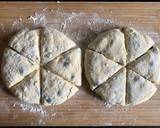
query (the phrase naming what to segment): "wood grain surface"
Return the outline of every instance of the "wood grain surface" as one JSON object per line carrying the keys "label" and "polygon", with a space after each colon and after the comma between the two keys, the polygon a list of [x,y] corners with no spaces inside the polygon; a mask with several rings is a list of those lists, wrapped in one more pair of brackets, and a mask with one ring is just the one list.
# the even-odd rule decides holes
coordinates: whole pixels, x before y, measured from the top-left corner
{"label": "wood grain surface", "polygon": [[[160,125],[160,96],[159,85],[157,85],[158,89],[156,93],[149,101],[137,106],[128,108],[117,107],[109,108],[105,107],[104,103],[91,92],[88,88],[88,83],[83,75],[83,85],[80,90],[76,95],[66,102],[61,105],[55,106],[46,107],[42,106],[46,113],[40,112],[35,112],[30,108],[25,108],[20,105],[16,105],[15,103],[20,103],[17,99],[12,96],[5,88],[1,79],[0,81],[2,89],[0,91],[0,125],[64,125],[90,125],[94,126],[99,125]],[[0,33],[0,63],[2,59],[2,54],[4,49],[7,45],[10,38],[15,32],[6,31],[11,28],[13,22],[16,18],[21,17],[25,21],[29,15],[33,15],[34,12],[41,10],[47,7],[49,9],[62,8],[66,12],[80,12],[91,13],[95,12],[99,14],[100,17],[112,19],[118,19],[115,21],[121,25],[128,25],[132,26],[149,34],[153,39],[156,43],[160,43],[160,2],[152,3],[114,3],[104,3],[106,2],[100,3],[88,3],[90,2],[82,3],[77,3],[69,2],[71,3],[41,2],[0,2],[0,20],[1,30],[4,26],[6,33]]]}

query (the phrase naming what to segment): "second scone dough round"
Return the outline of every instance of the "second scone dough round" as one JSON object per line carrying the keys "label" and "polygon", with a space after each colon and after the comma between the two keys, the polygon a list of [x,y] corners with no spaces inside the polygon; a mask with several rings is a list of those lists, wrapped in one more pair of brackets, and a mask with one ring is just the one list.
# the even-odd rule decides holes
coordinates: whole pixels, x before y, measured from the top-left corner
{"label": "second scone dough round", "polygon": [[85,74],[88,81],[91,89],[96,93],[106,102],[113,105],[117,104],[126,105],[134,105],[139,104],[146,101],[151,98],[157,89],[154,84],[159,83],[160,79],[160,52],[158,48],[154,46],[153,40],[148,36],[144,34],[139,32],[133,28],[129,27],[124,27],[120,28],[112,29],[101,34],[91,43],[88,46],[85,52],[85,58],[84,62],[85,70]]}

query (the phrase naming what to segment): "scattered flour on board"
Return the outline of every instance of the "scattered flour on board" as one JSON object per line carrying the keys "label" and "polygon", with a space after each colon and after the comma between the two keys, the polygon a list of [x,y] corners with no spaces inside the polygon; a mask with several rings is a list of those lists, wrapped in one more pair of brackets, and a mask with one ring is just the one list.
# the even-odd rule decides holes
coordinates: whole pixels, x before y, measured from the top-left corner
{"label": "scattered flour on board", "polygon": [[[41,24],[43,26],[47,25],[46,24],[46,22],[47,20],[45,15],[41,13],[37,13],[35,12],[33,16],[30,16],[26,19],[31,20],[32,20],[35,25]],[[44,11],[48,9],[46,8],[44,9],[42,10]]]}
{"label": "scattered flour on board", "polygon": [[39,125],[43,125],[46,124],[41,118],[38,122]]}
{"label": "scattered flour on board", "polygon": [[33,105],[25,103],[19,102],[17,102],[13,104],[13,107],[18,106],[24,111],[35,113],[36,113],[42,116],[47,116],[47,111],[40,105]]}
{"label": "scattered flour on board", "polygon": [[80,47],[86,46],[88,45],[84,45],[85,42],[88,43],[94,38],[96,34],[103,31],[110,26],[115,26],[114,21],[111,20],[106,18],[102,18],[96,13],[90,13],[92,14],[81,12],[65,12],[60,8],[59,8],[56,10],[49,10],[47,7],[40,12],[35,12],[33,16],[29,16],[27,19],[35,26],[47,26],[52,27],[61,31],[64,33],[76,42]]}
{"label": "scattered flour on board", "polygon": [[103,123],[103,125],[108,126],[112,126],[112,123],[110,122],[105,122],[107,123]]}
{"label": "scattered flour on board", "polygon": [[25,27],[25,23],[24,25],[23,20],[20,16],[19,18],[16,18],[13,22],[11,28],[11,30],[9,31],[19,30]]}
{"label": "scattered flour on board", "polygon": [[113,107],[113,104],[106,102],[104,104],[106,108],[110,108]]}
{"label": "scattered flour on board", "polygon": [[22,18],[17,18],[19,19],[14,20],[12,24],[12,26],[15,26],[16,24],[20,25],[18,23],[22,22]]}

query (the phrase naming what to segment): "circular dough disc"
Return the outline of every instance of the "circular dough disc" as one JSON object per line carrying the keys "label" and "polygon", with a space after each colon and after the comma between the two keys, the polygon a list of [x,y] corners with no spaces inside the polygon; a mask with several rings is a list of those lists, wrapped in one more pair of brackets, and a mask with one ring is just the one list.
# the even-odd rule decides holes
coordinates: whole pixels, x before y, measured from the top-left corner
{"label": "circular dough disc", "polygon": [[50,28],[44,28],[40,29],[31,30],[27,29],[22,30],[12,37],[9,43],[10,48],[6,48],[3,55],[3,59],[1,67],[2,67],[2,74],[3,80],[7,87],[12,93],[13,95],[17,97],[21,100],[25,102],[33,104],[56,105],[60,104],[71,98],[78,90],[78,86],[81,86],[81,76],[82,72],[81,63],[81,49],[77,47],[75,43],[61,32],[57,30]]}
{"label": "circular dough disc", "polygon": [[112,105],[121,104],[122,106],[129,105],[136,105],[146,101],[150,99],[156,91],[157,89],[155,85],[159,83],[160,79],[160,51],[157,47],[153,46],[154,44],[153,40],[148,36],[144,34],[139,32],[133,28],[127,27],[126,27],[109,30],[99,35],[93,42],[88,45],[88,49],[86,49],[84,62],[85,66],[85,74],[88,81],[91,89],[97,94],[108,104]]}

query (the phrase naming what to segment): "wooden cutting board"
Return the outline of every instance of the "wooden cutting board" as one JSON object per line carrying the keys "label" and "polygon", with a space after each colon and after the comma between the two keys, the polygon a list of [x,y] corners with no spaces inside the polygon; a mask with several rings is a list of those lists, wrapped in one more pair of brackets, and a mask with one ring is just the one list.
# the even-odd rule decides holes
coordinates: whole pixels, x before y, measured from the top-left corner
{"label": "wooden cutting board", "polygon": [[[4,87],[1,79],[0,81],[1,85],[0,94],[0,125],[95,125],[160,125],[160,96],[159,85],[157,85],[158,89],[155,95],[147,102],[137,106],[128,108],[116,107],[110,108],[106,107],[104,103],[91,92],[88,88],[88,83],[83,75],[83,85],[80,90],[76,95],[66,102],[61,105],[48,107],[40,106],[27,105],[20,102],[9,93]],[[15,25],[22,21],[28,25],[27,17],[33,15],[35,12],[46,9],[51,10],[60,9],[67,13],[75,12],[76,13],[82,12],[83,13],[96,13],[101,17],[105,19],[111,19],[105,22],[110,23],[110,20],[113,20],[115,24],[122,25],[128,25],[136,28],[137,29],[150,35],[156,43],[160,43],[160,2],[154,3],[114,3],[103,3],[87,3],[69,3],[29,2],[0,2],[0,62],[2,59],[2,54],[4,49],[7,45],[10,38],[20,27],[24,27],[26,24],[21,24]],[[79,40],[80,43],[80,47],[85,48],[87,45],[84,40]],[[82,15],[82,20],[89,17]],[[52,16],[54,20],[59,18],[59,16],[56,17]],[[79,30],[77,26],[77,29],[72,29],[74,32]],[[67,28],[72,28],[72,24]],[[74,22],[79,22],[78,20]]]}

